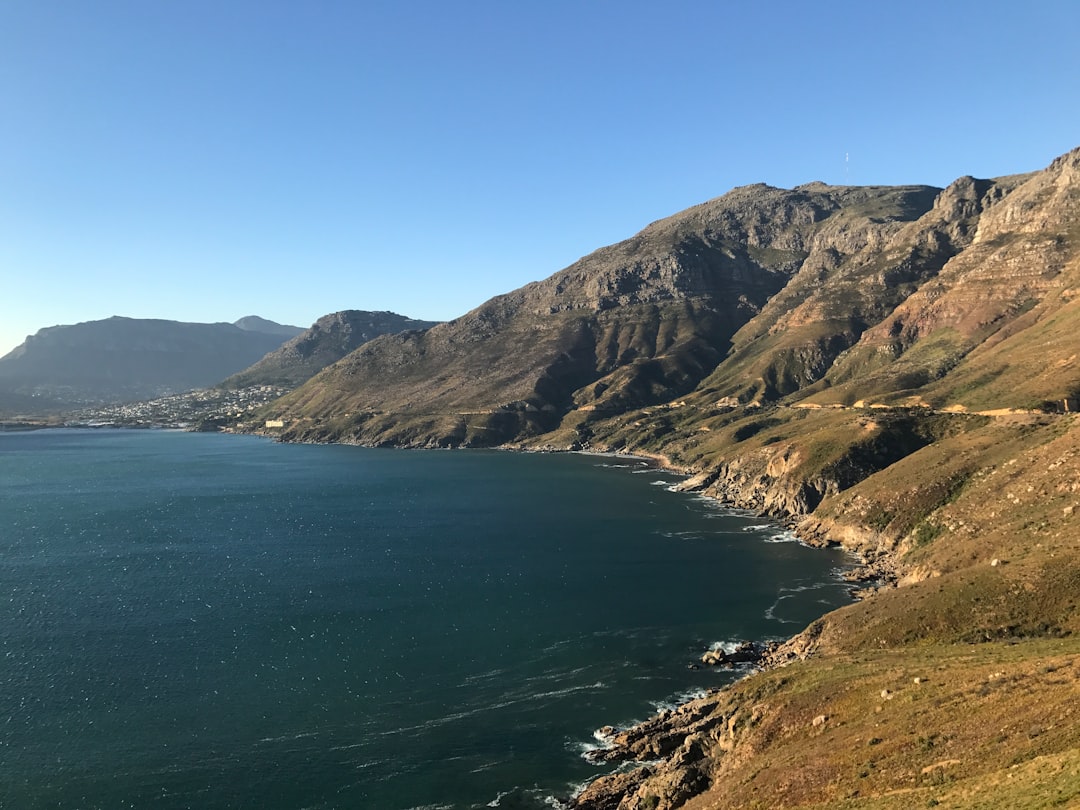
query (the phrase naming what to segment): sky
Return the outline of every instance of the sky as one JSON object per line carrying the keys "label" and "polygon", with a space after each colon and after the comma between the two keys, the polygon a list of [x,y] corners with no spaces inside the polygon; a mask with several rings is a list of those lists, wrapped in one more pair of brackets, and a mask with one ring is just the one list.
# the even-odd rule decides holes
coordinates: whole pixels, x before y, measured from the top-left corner
{"label": "sky", "polygon": [[386,310],[421,319],[451,320],[493,296],[547,276],[599,247],[630,237],[648,223],[751,182],[789,187],[817,180],[835,184],[947,184],[959,176],[990,177],[1036,170],[1080,143],[1080,3],[1070,0],[735,2],[603,0],[484,1],[164,0],[0,0],[0,356],[43,327],[118,316],[204,322],[230,321],[253,314],[301,327],[341,309]]}

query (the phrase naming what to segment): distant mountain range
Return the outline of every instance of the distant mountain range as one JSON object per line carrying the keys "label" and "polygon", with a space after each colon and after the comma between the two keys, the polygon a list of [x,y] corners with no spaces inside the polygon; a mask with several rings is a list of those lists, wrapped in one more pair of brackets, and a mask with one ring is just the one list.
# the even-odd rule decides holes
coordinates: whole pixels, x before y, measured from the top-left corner
{"label": "distant mountain range", "polygon": [[209,386],[246,367],[304,330],[251,316],[232,323],[191,323],[154,319],[136,319],[117,316],[102,320],[44,328],[0,359],[0,393],[12,407],[41,405],[37,410],[143,399]]}
{"label": "distant mountain range", "polygon": [[40,414],[82,407],[144,400],[218,385],[229,389],[258,385],[293,388],[372,338],[385,334],[430,328],[435,322],[417,320],[389,312],[347,310],[324,316],[308,329],[284,325],[256,316],[247,316],[233,323],[209,324],[119,317],[43,329],[0,360],[0,414]]}

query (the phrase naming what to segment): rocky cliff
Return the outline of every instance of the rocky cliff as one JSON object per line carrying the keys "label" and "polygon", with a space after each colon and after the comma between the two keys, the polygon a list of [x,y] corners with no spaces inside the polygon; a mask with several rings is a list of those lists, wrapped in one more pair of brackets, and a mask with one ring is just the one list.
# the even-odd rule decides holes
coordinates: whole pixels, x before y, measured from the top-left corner
{"label": "rocky cliff", "polygon": [[592,254],[546,280],[494,299],[461,318],[421,333],[379,338],[341,359],[265,413],[286,422],[283,438],[411,445],[580,448],[659,455],[691,475],[684,486],[787,521],[810,543],[842,543],[866,563],[857,576],[860,600],[817,621],[770,658],[768,670],[634,729],[608,730],[612,751],[599,759],[640,763],[600,777],[571,802],[574,808],[644,810],[758,807],[1066,806],[1080,801],[1080,668],[1080,545],[1080,433],[1076,428],[1080,376],[1080,148],[1034,173],[994,179],[961,178],[947,188],[746,187],[649,226],[634,238]]}
{"label": "rocky cliff", "polygon": [[868,398],[892,405],[970,408],[1057,408],[1080,391],[1080,373],[1071,350],[1074,290],[1080,288],[1076,258],[1077,152],[1072,152],[1039,173],[988,180],[961,178],[944,190],[925,187],[842,188],[811,184],[788,190],[752,185],[653,224],[631,239],[597,251],[547,279],[491,300],[460,318],[418,334],[381,338],[344,357],[280,404],[274,415],[289,422],[286,438],[414,445],[475,446],[520,441],[683,397],[699,407],[724,401],[740,405],[777,402],[849,405]]}
{"label": "rocky cliff", "polygon": [[[653,224],[631,239],[597,251],[547,279],[490,301],[462,317],[421,334],[380,338],[346,357],[281,402],[276,415],[290,423],[287,438],[434,445],[493,445],[550,432],[571,412],[607,415],[666,401],[692,391],[728,357],[733,336],[757,318],[777,293],[810,283],[808,276],[850,263],[851,257],[880,244],[931,208],[938,190],[923,187],[885,188],[835,188],[815,184],[790,191],[759,186],[736,189],[725,196]],[[864,327],[855,323],[828,352],[854,340]]]}

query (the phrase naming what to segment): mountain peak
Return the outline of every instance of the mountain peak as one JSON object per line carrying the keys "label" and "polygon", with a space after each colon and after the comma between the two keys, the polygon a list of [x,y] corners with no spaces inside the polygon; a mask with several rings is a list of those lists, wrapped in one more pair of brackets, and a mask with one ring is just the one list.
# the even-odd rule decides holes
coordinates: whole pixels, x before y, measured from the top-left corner
{"label": "mountain peak", "polygon": [[256,315],[249,315],[236,320],[232,325],[244,331],[259,332],[270,334],[279,334],[292,337],[304,331],[302,328],[289,325],[283,325]]}
{"label": "mountain peak", "polygon": [[[280,403],[281,414],[301,417],[295,438],[336,438],[375,443],[496,444],[520,439],[694,394],[743,402],[814,396],[826,399],[903,390],[906,397],[950,371],[926,349],[892,362],[920,341],[954,324],[955,366],[993,324],[1005,324],[1055,288],[1055,277],[1074,249],[1067,231],[1055,228],[1053,240],[1040,242],[1019,293],[1007,292],[1018,256],[1009,235],[1029,234],[1072,217],[1071,153],[1042,172],[1001,181],[962,177],[945,189],[928,186],[831,186],[815,181],[788,191],[758,182],[652,223],[633,237],[593,252],[547,279],[492,299],[464,316],[407,339],[378,339],[357,349]],[[1062,398],[1048,379],[1037,386],[1018,385],[1008,394],[1008,407],[1025,398]],[[994,279],[995,300],[977,297],[975,277]],[[944,283],[956,290],[941,298]]]}

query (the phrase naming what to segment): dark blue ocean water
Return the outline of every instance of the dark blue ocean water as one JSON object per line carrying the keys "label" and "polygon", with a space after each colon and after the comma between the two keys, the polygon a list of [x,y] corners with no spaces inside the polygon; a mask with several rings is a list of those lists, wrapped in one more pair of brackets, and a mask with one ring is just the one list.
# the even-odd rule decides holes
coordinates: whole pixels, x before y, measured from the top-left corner
{"label": "dark blue ocean water", "polygon": [[732,673],[687,668],[710,644],[737,639],[786,637],[848,597],[835,575],[846,561],[839,552],[806,549],[762,521],[668,489],[677,479],[631,460],[575,455],[534,455],[473,451],[402,451],[276,444],[259,438],[167,432],[59,430],[0,434],[0,806],[14,808],[538,808],[601,772],[580,758],[598,726],[643,719],[664,703],[732,679]]}

